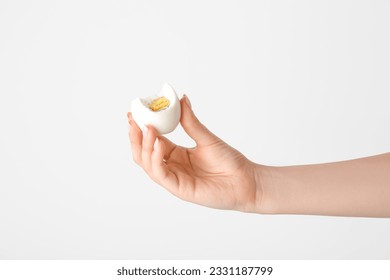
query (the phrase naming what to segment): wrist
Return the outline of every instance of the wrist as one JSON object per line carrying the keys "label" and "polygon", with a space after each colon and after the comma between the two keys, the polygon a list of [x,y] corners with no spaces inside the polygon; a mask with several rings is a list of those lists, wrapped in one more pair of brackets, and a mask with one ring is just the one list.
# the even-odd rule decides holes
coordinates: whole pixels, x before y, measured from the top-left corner
{"label": "wrist", "polygon": [[255,212],[262,214],[277,214],[277,201],[276,196],[273,179],[274,175],[273,175],[275,167],[262,165],[256,163],[254,168],[255,172],[256,190],[256,203]]}

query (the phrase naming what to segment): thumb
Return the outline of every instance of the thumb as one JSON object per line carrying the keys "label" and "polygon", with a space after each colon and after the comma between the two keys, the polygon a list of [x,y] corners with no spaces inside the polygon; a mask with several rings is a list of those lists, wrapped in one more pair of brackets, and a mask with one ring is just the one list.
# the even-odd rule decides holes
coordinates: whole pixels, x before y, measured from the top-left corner
{"label": "thumb", "polygon": [[220,139],[212,133],[201,123],[195,115],[191,107],[191,103],[185,94],[181,100],[180,99],[181,105],[181,118],[180,122],[182,126],[188,135],[195,141],[197,145],[208,145],[214,143]]}

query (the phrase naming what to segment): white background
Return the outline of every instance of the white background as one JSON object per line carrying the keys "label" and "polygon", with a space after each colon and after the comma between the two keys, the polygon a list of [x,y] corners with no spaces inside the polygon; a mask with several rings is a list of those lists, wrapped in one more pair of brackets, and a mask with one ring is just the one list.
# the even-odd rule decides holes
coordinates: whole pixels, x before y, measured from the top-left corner
{"label": "white background", "polygon": [[[133,98],[157,93],[164,81],[170,82],[180,94],[187,93],[199,118],[215,133],[254,161],[269,165],[309,164],[361,157],[390,151],[390,82],[390,3],[386,1],[6,1],[0,0],[0,259],[230,259],[390,259],[390,219],[381,219],[249,214],[205,208],[179,200],[154,183],[132,162],[127,135],[126,113]],[[168,137],[182,145],[193,145],[180,127]]]}

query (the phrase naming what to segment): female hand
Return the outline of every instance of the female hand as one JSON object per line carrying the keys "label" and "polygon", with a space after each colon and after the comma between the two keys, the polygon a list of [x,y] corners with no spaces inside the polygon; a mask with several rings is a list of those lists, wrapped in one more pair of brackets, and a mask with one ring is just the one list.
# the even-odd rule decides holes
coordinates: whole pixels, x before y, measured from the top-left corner
{"label": "female hand", "polygon": [[127,113],[130,126],[129,134],[134,161],[157,183],[176,196],[184,200],[210,207],[222,209],[231,209],[249,212],[259,212],[260,204],[263,195],[259,179],[258,165],[250,161],[239,152],[228,145],[208,130],[195,116],[188,97],[184,96],[181,100],[182,113],[180,122],[185,131],[197,143],[195,148],[186,148],[173,143],[165,137],[158,135],[157,131],[151,126],[140,129],[133,119],[131,113]]}
{"label": "female hand", "polygon": [[196,118],[192,110],[188,97],[184,96],[181,101],[182,114],[180,122],[185,131],[197,143],[195,148],[187,148],[176,145],[163,136],[158,135],[155,129],[150,126],[141,131],[132,118],[131,113],[128,114],[130,126],[130,138],[134,161],[140,165],[153,180],[181,199],[214,208],[238,210],[248,212],[282,214],[303,214],[378,217],[390,217],[390,153],[364,158],[332,163],[279,167],[266,166],[253,163],[213,134]]}

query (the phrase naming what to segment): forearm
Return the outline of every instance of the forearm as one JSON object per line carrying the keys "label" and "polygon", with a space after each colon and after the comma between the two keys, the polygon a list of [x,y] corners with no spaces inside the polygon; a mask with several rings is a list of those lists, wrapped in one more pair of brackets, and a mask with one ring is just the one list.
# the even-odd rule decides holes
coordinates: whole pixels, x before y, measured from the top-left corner
{"label": "forearm", "polygon": [[276,167],[258,166],[259,181],[263,192],[260,204],[259,212],[279,214],[303,214],[349,216],[382,217],[390,217],[390,153],[375,156],[340,162],[300,166],[282,167]]}

